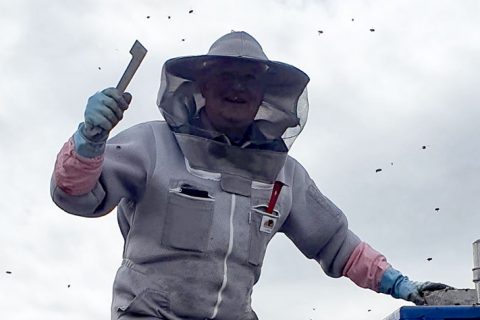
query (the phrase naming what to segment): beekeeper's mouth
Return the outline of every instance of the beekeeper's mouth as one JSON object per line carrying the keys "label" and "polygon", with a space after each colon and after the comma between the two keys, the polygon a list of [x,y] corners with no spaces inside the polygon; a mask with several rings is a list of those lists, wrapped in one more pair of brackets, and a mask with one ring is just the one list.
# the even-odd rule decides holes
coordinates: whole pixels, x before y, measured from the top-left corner
{"label": "beekeeper's mouth", "polygon": [[234,96],[230,97],[226,97],[225,100],[226,101],[230,103],[243,104],[247,102],[247,100],[240,97]]}

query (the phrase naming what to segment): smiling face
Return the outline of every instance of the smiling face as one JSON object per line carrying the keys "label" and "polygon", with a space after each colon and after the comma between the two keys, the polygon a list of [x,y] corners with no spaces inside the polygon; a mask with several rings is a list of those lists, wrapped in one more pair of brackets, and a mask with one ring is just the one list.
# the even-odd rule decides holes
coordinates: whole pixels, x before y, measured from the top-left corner
{"label": "smiling face", "polygon": [[265,66],[261,64],[253,62],[223,61],[215,64],[202,81],[201,90],[206,102],[205,109],[206,116],[217,132],[218,131],[236,137],[243,134],[248,127],[253,121],[260,105],[263,99],[264,89],[264,78]]}

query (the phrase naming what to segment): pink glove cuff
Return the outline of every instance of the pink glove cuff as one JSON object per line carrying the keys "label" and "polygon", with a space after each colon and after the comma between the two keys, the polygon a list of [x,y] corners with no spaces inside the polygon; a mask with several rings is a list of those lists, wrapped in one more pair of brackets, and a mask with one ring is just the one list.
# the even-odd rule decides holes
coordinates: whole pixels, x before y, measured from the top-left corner
{"label": "pink glove cuff", "polygon": [[390,267],[390,265],[384,256],[372,248],[366,243],[362,241],[354,250],[350,256],[343,270],[343,275],[351,279],[354,283],[363,288],[369,288],[379,293],[379,284],[386,269]]}
{"label": "pink glove cuff", "polygon": [[80,156],[75,152],[73,138],[70,138],[64,145],[58,154],[54,169],[54,176],[57,186],[61,188],[66,193],[73,196],[82,195],[91,191],[95,186],[101,174],[103,161],[104,159],[103,154],[94,158],[88,158]]}

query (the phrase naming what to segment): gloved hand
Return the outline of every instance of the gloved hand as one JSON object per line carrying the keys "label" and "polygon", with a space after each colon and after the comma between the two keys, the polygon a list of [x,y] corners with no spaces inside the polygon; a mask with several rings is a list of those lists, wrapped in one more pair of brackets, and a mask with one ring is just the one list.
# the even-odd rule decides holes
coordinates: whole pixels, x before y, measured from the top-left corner
{"label": "gloved hand", "polygon": [[84,115],[84,123],[80,124],[78,129],[74,136],[75,149],[79,155],[89,158],[92,158],[103,153],[105,147],[105,143],[108,137],[110,132],[118,123],[123,117],[123,113],[127,109],[132,98],[131,94],[127,93],[122,93],[115,88],[108,88],[96,93],[88,99]]}
{"label": "gloved hand", "polygon": [[107,88],[100,92],[98,92],[89,98],[84,114],[85,120],[85,125],[83,128],[83,135],[89,140],[95,142],[106,141],[109,133],[118,123],[123,117],[123,113],[128,107],[132,97],[129,93],[122,93],[115,88]]}
{"label": "gloved hand", "polygon": [[386,294],[389,294],[395,298],[400,298],[414,303],[417,305],[423,305],[426,303],[423,295],[427,292],[446,289],[453,289],[453,287],[441,283],[427,282],[416,282],[409,280],[407,276],[402,275],[399,271],[391,267],[384,272],[384,273],[380,283],[379,291]]}

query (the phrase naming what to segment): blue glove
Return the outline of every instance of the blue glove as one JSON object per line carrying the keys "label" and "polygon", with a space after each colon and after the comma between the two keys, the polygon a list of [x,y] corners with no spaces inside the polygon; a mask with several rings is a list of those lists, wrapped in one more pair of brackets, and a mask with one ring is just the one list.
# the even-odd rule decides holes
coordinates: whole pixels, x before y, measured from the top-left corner
{"label": "blue glove", "polygon": [[115,88],[108,88],[98,92],[89,98],[87,104],[84,115],[85,120],[80,125],[74,136],[75,151],[80,155],[88,158],[92,158],[97,156],[103,154],[105,148],[105,144],[110,132],[118,123],[123,117],[123,113],[128,107],[132,97],[129,93],[122,93]]}
{"label": "blue glove", "polygon": [[454,289],[451,287],[442,283],[426,282],[415,282],[408,279],[408,277],[404,276],[397,270],[391,267],[384,272],[384,273],[380,283],[379,292],[389,294],[393,297],[402,299],[413,302],[417,305],[423,305],[426,303],[424,297],[425,292],[447,289]]}

